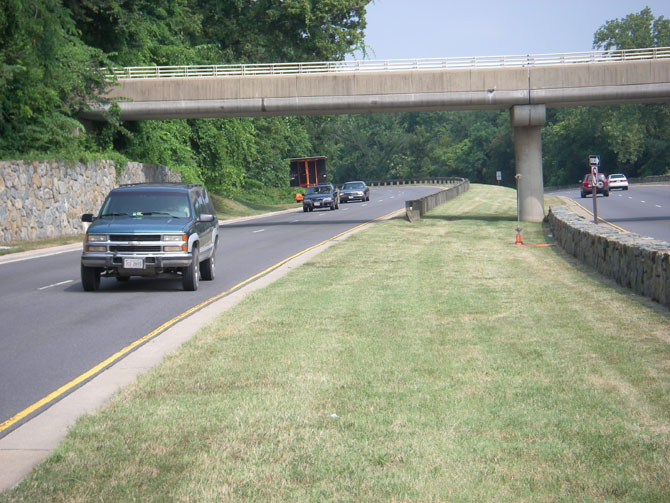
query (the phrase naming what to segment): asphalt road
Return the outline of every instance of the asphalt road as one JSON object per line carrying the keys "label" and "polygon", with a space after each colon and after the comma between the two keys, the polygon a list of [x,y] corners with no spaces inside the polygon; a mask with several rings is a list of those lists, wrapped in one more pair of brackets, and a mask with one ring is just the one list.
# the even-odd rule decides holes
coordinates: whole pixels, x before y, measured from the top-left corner
{"label": "asphalt road", "polygon": [[[217,254],[217,275],[214,281],[202,281],[197,292],[183,292],[180,280],[134,278],[124,283],[102,278],[100,292],[84,292],[79,279],[79,250],[48,256],[0,264],[0,424],[12,418],[121,350],[179,315],[303,250],[353,228],[404,207],[405,200],[419,198],[439,189],[431,187],[398,187],[394,188],[371,188],[371,202],[341,204],[339,211],[321,210],[305,213],[300,210],[248,220],[226,223],[220,230],[221,241]],[[1,437],[50,405],[51,401],[28,416],[0,432]]]}
{"label": "asphalt road", "polygon": [[[597,196],[597,205],[598,217],[603,219],[627,231],[670,243],[670,185],[652,184],[632,184],[628,191],[615,190],[610,192],[610,197]],[[593,200],[591,196],[581,199],[579,187],[574,189],[551,192],[550,194],[569,196],[591,212],[593,212]]]}

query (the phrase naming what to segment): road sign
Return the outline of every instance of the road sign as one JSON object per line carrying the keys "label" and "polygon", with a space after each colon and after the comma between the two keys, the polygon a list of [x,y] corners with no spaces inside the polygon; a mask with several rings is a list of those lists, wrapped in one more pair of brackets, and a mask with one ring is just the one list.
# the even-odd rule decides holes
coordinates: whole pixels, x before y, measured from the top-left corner
{"label": "road sign", "polygon": [[591,178],[592,188],[593,210],[594,219],[594,223],[597,224],[598,223],[597,202],[597,187],[602,188],[603,183],[599,178],[598,174],[600,162],[600,155],[589,155],[589,163],[591,170],[592,180]]}

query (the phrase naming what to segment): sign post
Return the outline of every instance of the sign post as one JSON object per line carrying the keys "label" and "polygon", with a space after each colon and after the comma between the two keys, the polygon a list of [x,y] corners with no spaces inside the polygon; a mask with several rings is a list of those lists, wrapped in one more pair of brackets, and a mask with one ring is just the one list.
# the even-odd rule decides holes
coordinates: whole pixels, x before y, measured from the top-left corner
{"label": "sign post", "polygon": [[591,171],[591,175],[593,204],[594,224],[598,224],[597,203],[597,183],[599,183],[598,177],[599,171],[600,159],[599,155],[589,155],[589,163]]}

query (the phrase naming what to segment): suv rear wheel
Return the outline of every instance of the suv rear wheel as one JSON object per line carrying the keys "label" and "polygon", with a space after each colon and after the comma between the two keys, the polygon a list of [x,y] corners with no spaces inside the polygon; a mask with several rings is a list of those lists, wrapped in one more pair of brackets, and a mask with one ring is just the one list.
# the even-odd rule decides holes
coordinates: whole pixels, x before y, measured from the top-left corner
{"label": "suv rear wheel", "polygon": [[[213,250],[211,257],[204,261],[200,265],[200,272],[202,280],[210,281],[214,279],[215,275],[215,265],[216,245]],[[217,242],[218,245],[218,239]]]}
{"label": "suv rear wheel", "polygon": [[182,271],[182,281],[184,290],[189,291],[195,291],[198,289],[200,276],[199,261],[199,249],[194,245],[192,253],[192,263]]}

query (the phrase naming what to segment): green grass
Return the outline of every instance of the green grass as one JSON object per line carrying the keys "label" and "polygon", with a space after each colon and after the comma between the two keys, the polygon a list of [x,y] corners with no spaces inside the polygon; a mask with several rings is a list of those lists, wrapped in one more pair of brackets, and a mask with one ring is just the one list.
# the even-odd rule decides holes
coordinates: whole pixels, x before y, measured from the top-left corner
{"label": "green grass", "polygon": [[0,256],[10,254],[33,250],[44,248],[81,242],[83,238],[82,234],[75,236],[67,236],[56,238],[43,239],[30,241],[21,241],[6,243],[0,243],[3,248],[0,248]]}
{"label": "green grass", "polygon": [[532,246],[547,242],[542,224],[523,223],[524,246],[515,246],[515,191],[501,187],[473,185],[469,192],[441,206],[414,225],[398,219],[377,224],[332,247],[267,288],[252,293],[129,388],[101,412],[81,419],[53,455],[16,489],[0,495],[0,502],[28,501],[339,502],[621,502],[666,502],[670,500],[670,313],[665,309],[599,277],[555,247]]}
{"label": "green grass", "polygon": [[224,198],[214,194],[210,194],[215,206],[219,220],[227,220],[233,218],[259,215],[265,213],[301,207],[293,201],[287,203],[273,200],[274,199],[266,200],[258,199],[251,201],[240,198]]}

